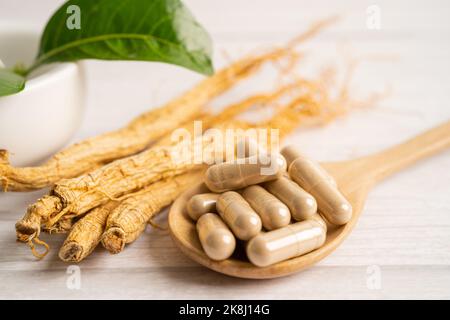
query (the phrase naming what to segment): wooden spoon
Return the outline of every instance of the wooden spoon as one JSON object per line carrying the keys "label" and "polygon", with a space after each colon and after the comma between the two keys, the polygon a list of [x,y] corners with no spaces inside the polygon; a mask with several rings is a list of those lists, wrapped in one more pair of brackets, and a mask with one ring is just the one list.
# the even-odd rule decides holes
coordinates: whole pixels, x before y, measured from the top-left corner
{"label": "wooden spoon", "polygon": [[187,190],[175,201],[170,210],[168,219],[170,232],[175,242],[184,253],[197,262],[215,271],[235,277],[261,279],[280,277],[297,272],[318,262],[336,249],[353,229],[363,209],[368,192],[375,184],[390,175],[412,164],[418,160],[429,156],[450,147],[450,121],[418,136],[404,143],[376,154],[348,161],[323,163],[322,164],[336,180],[341,191],[347,198],[353,206],[353,215],[351,221],[344,226],[332,228],[328,230],[326,242],[322,247],[307,254],[265,267],[256,267],[246,260],[245,255],[241,258],[234,256],[224,261],[217,262],[208,258],[203,251],[196,232],[195,224],[188,216],[186,212],[186,203],[194,194],[208,192],[207,188],[202,184]]}

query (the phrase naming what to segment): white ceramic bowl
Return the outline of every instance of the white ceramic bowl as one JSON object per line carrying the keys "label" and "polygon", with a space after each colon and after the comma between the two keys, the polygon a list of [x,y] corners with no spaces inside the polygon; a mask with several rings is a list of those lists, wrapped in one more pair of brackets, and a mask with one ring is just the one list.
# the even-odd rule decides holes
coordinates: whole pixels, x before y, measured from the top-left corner
{"label": "white ceramic bowl", "polygon": [[[20,166],[35,164],[47,158],[67,144],[81,123],[85,104],[83,65],[79,63],[59,63],[42,67],[31,74],[23,91],[14,95],[0,97],[0,149],[7,149],[10,153],[10,160],[13,165]],[[30,65],[37,53],[39,40],[39,32],[35,28],[6,25],[0,25],[0,58],[7,67],[13,66],[18,62]]]}

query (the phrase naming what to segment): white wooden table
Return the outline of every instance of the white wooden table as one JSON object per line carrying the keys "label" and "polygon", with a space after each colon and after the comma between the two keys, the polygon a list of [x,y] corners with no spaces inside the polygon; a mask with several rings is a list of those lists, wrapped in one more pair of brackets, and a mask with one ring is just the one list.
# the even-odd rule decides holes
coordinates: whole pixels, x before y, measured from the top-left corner
{"label": "white wooden table", "polygon": [[[450,152],[445,152],[389,179],[374,189],[368,199],[365,210],[353,233],[333,254],[306,271],[284,278],[267,281],[252,281],[231,278],[208,270],[189,260],[175,247],[167,233],[149,228],[142,237],[117,256],[111,256],[100,247],[80,265],[81,285],[79,289],[72,289],[66,264],[57,259],[57,249],[64,238],[59,236],[46,237],[53,249],[43,261],[36,261],[26,246],[15,241],[14,223],[25,211],[26,207],[45,191],[22,194],[0,194],[0,298],[88,299],[109,298],[141,299],[200,298],[260,299],[361,298],[450,298]],[[392,94],[377,107],[357,112],[324,128],[299,131],[287,139],[318,160],[347,159],[376,151],[401,141],[450,118],[450,26],[448,1],[368,1],[352,0],[335,2],[322,0],[308,1],[288,0],[218,1],[185,1],[201,22],[209,29],[216,44],[216,65],[224,65],[224,49],[233,58],[259,45],[281,43],[305,28],[309,22],[336,13],[343,13],[343,20],[310,43],[311,53],[305,65],[318,66],[318,61],[333,61],[338,55],[337,47],[344,47],[355,55],[382,54],[390,59],[363,63],[357,73],[356,89],[366,92],[392,87]],[[157,106],[195,83],[201,76],[179,68],[162,64],[89,62],[87,66],[89,96],[85,122],[73,141],[122,126],[134,116],[151,107]],[[0,0],[0,21],[13,21],[43,26],[48,16],[62,1]],[[232,91],[217,103],[226,103],[274,83],[263,75],[255,82],[250,82]],[[381,10],[381,30],[368,30],[366,8],[375,3]]]}

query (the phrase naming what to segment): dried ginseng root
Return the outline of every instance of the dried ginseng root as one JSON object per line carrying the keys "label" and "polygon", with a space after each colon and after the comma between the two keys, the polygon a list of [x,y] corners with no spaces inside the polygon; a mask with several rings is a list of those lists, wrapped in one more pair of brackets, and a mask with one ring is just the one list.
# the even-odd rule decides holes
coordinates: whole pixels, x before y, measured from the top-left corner
{"label": "dried ginseng root", "polygon": [[115,201],[110,201],[105,204],[91,210],[82,218],[76,222],[60,249],[59,254],[60,259],[67,262],[79,262],[89,255],[93,251],[100,241],[105,227],[108,216],[117,205],[119,203]]}
{"label": "dried ginseng root", "polygon": [[[282,86],[269,93],[263,93],[248,97],[243,100],[228,106],[219,113],[217,114],[207,114],[197,120],[202,121],[202,129],[206,130],[210,128],[214,128],[222,123],[230,120],[244,113],[253,107],[263,108],[275,102],[279,99],[289,95],[299,88],[300,83],[294,82]],[[170,135],[166,135],[151,147],[162,147],[177,144],[172,139],[174,138]],[[194,127],[192,121],[188,121],[182,128],[188,131],[191,135],[194,134]]]}
{"label": "dried ginseng root", "polygon": [[[41,224],[45,223],[48,230],[65,215],[78,216],[83,214],[91,209],[108,201],[123,197],[165,177],[173,176],[187,171],[185,165],[178,170],[171,157],[173,149],[167,147],[173,145],[170,141],[163,147],[154,147],[133,156],[115,161],[89,173],[73,179],[64,179],[56,183],[50,194],[45,196],[29,207],[24,217],[16,223],[16,231],[18,240],[30,243],[30,240],[38,241]],[[290,84],[280,88],[269,94],[262,94],[248,98],[241,102],[231,105],[218,114],[205,120],[206,127],[222,125],[227,122],[237,124],[233,117],[247,110],[256,103],[263,104],[268,104],[290,92],[295,88],[295,84]],[[166,163],[157,171],[146,170],[159,162]],[[169,137],[161,140],[169,141]]]}
{"label": "dried ginseng root", "polygon": [[68,216],[64,216],[53,225],[52,226],[48,228],[44,226],[42,230],[47,233],[52,234],[60,234],[69,232],[72,228],[76,222],[78,217],[73,217],[69,215]]}
{"label": "dried ginseng root", "polygon": [[[177,153],[180,149],[179,144],[171,147],[162,147],[152,148],[137,155],[128,158],[117,160],[90,173],[73,179],[62,180],[56,184],[50,195],[45,196],[29,207],[26,216],[16,224],[17,237],[20,241],[29,242],[38,237],[41,223],[46,223],[48,228],[66,214],[80,215],[110,200],[120,199],[157,181],[184,173],[196,166],[192,159],[180,162],[175,161],[172,157],[173,152]],[[271,129],[273,125],[283,124],[283,135],[287,134],[300,124],[294,120],[322,117],[321,111],[323,106],[317,106],[308,100],[296,99],[287,107],[282,109],[272,117],[273,122],[264,122],[263,125],[270,125]],[[237,121],[229,121],[221,124],[222,129],[226,127],[236,127]],[[212,137],[203,137],[200,141],[206,147],[211,143]],[[287,116],[292,118],[286,123],[280,120]],[[308,103],[314,106],[306,108],[301,106]],[[262,126],[255,123],[256,128]]]}
{"label": "dried ginseng root", "polygon": [[285,47],[255,56],[251,56],[241,59],[206,79],[189,91],[160,108],[143,114],[121,129],[90,138],[75,144],[56,154],[49,160],[40,166],[19,168],[11,166],[8,161],[8,152],[0,149],[0,189],[12,191],[27,191],[47,187],[62,179],[75,177],[116,159],[122,158],[141,151],[157,139],[179,126],[188,119],[192,119],[201,114],[201,109],[208,101],[229,89],[240,80],[249,76],[255,72],[265,63],[269,61],[276,61],[294,54],[293,47],[313,36],[328,25],[334,22],[334,17],[314,24],[305,32],[293,40]]}
{"label": "dried ginseng root", "polygon": [[279,49],[253,57],[246,57],[221,70],[209,78],[205,79],[192,89],[163,107],[145,113],[138,117],[124,128],[79,142],[56,154],[42,166],[17,168],[10,165],[8,161],[8,154],[6,150],[0,150],[0,186],[5,191],[27,191],[47,187],[64,178],[75,177],[108,162],[142,151],[151,143],[165,134],[178,127],[187,120],[195,118],[201,114],[201,108],[212,99],[227,90],[239,81],[249,76],[258,70],[264,63],[287,57],[293,53],[289,48]]}
{"label": "dried ginseng root", "polygon": [[[46,223],[47,227],[50,227],[63,216],[69,214],[78,216],[110,200],[122,199],[156,181],[184,173],[191,169],[195,165],[183,163],[179,164],[172,159],[172,150],[179,150],[178,146],[152,148],[134,156],[115,161],[89,173],[73,179],[64,179],[58,182],[49,194],[30,206],[25,217],[16,224],[17,239],[31,244],[33,240],[37,242],[41,223]],[[222,130],[227,124],[234,128],[238,122],[234,121],[221,123]],[[277,49],[275,52],[282,52],[288,49]]]}
{"label": "dried ginseng root", "polygon": [[[120,253],[124,248],[125,244],[132,242],[143,232],[148,221],[163,207],[170,204],[177,196],[176,188],[170,187],[171,181],[176,180],[180,183],[176,184],[180,188],[181,180],[194,173],[186,173],[185,174],[157,182],[146,188],[144,193],[129,198],[121,203],[108,218],[107,226],[102,237],[102,245],[112,253]],[[339,103],[330,100],[324,101],[324,97],[316,92],[314,95],[307,94],[294,100],[284,108],[278,111],[269,121],[265,122],[261,127],[272,127],[280,124],[283,128],[280,133],[282,137],[288,134],[297,127],[302,120],[310,120],[315,117],[318,120],[325,121],[344,113],[349,110],[343,100]],[[329,107],[317,107],[319,103],[326,103]],[[185,179],[186,185],[183,189],[190,185],[189,179]],[[283,119],[288,119],[288,121],[283,121]],[[171,200],[169,194],[173,196]],[[309,83],[311,86],[315,83]],[[183,192],[180,189],[178,193]],[[323,88],[317,87],[318,90]]]}
{"label": "dried ginseng root", "polygon": [[143,192],[128,198],[120,203],[109,216],[107,221],[107,225],[101,241],[103,246],[112,254],[116,254],[122,251],[125,245],[136,240],[145,229],[149,221],[165,207],[169,205],[186,189],[194,184],[199,183],[202,179],[204,170],[195,170],[197,171],[187,173],[174,177],[159,181],[144,189]]}

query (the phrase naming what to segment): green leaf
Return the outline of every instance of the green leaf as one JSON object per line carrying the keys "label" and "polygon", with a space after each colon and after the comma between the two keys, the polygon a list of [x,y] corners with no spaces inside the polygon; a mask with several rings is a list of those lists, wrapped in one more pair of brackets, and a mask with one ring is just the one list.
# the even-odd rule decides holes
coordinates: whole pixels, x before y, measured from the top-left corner
{"label": "green leaf", "polygon": [[[208,75],[213,73],[211,58],[211,41],[207,32],[201,27],[181,1],[174,0],[70,0],[57,10],[48,23],[41,38],[40,47],[36,63],[32,68],[45,63],[61,61],[74,61],[82,59],[130,60],[158,61],[178,65]],[[76,17],[78,9],[73,5],[78,6],[80,15]],[[80,22],[78,30],[76,21]]]}
{"label": "green leaf", "polygon": [[13,72],[3,68],[0,68],[0,96],[5,96],[13,94],[19,92],[23,90],[25,86],[25,78],[21,76],[14,73]]}

